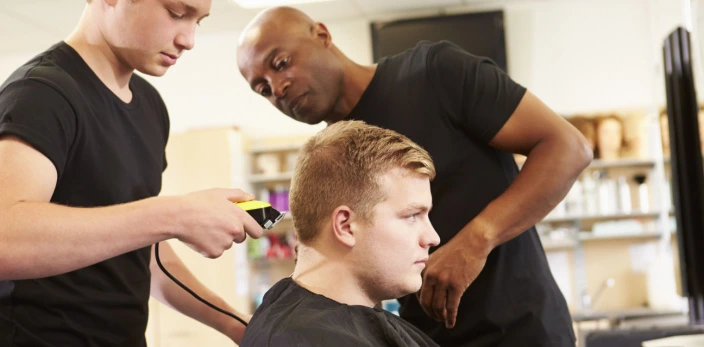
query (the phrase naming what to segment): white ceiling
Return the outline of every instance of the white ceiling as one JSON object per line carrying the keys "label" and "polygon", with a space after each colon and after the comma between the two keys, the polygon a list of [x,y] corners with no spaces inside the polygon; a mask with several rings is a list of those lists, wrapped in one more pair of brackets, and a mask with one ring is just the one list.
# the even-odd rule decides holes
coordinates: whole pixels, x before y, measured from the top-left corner
{"label": "white ceiling", "polygon": [[[66,37],[73,29],[79,18],[86,0],[0,0],[0,55],[33,52]],[[489,5],[509,1],[515,2],[528,0],[336,0],[324,2],[305,4],[294,6],[304,11],[316,20],[325,21],[348,18],[369,18],[391,13],[407,13],[415,11],[423,11],[455,8],[472,5]],[[202,23],[198,33],[231,30],[240,30],[260,9],[244,9],[231,0],[213,0],[210,17]]]}

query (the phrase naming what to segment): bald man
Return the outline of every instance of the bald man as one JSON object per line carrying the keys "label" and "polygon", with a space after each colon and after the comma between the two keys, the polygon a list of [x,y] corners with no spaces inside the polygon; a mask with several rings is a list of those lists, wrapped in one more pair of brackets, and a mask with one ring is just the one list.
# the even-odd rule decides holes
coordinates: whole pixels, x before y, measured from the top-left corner
{"label": "bald man", "polygon": [[[334,45],[327,27],[293,8],[279,7],[261,12],[244,30],[238,46],[238,64],[240,71],[255,92],[262,95],[288,117],[310,124],[324,122],[331,124],[343,120],[359,120],[404,134],[429,152],[437,169],[437,177],[431,184],[434,208],[429,216],[441,239],[439,247],[433,250],[423,274],[423,285],[418,293],[400,298],[400,315],[444,346],[574,346],[575,339],[566,302],[550,272],[542,246],[534,226],[562,200],[575,180],[593,157],[585,137],[522,86],[515,82],[488,59],[472,55],[449,42],[422,42],[400,54],[382,59],[375,65],[361,65],[352,61]],[[525,154],[528,158],[519,175],[512,153]]]}

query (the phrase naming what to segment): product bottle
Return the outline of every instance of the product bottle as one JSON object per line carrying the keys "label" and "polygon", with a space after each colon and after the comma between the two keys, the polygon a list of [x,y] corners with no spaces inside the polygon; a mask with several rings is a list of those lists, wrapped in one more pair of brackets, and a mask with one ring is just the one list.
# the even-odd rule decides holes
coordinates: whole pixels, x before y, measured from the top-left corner
{"label": "product bottle", "polygon": [[630,191],[630,187],[627,180],[625,176],[619,176],[618,181],[619,198],[620,212],[624,214],[630,214],[632,211],[631,196]]}
{"label": "product bottle", "polygon": [[639,205],[639,208],[642,213],[648,213],[650,209],[649,197],[647,184],[645,183],[646,179],[646,175],[642,174],[638,174],[634,176],[634,180],[638,183]]}
{"label": "product bottle", "polygon": [[583,181],[585,213],[590,216],[596,215],[598,212],[598,204],[596,190],[596,183],[592,174],[585,174]]}

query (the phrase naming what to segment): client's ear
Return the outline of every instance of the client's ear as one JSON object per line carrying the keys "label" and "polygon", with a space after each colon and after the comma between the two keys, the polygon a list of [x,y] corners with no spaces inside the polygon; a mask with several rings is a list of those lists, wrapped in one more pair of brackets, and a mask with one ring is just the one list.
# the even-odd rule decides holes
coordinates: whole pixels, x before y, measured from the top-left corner
{"label": "client's ear", "polygon": [[349,247],[353,247],[355,244],[355,239],[354,228],[352,227],[355,216],[354,212],[347,206],[338,206],[333,212],[332,219],[332,229],[334,238],[343,244]]}

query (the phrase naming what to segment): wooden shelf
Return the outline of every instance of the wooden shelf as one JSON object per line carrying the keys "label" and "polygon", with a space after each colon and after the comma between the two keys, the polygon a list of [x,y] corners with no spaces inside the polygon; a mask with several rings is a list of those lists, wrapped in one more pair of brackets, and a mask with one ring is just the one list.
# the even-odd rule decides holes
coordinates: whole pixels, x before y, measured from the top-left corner
{"label": "wooden shelf", "polygon": [[[662,233],[657,231],[648,231],[648,232],[602,235],[594,235],[590,232],[580,232],[577,237],[579,241],[587,242],[592,241],[624,240],[633,239],[642,239],[657,238],[663,235]],[[573,239],[552,240],[548,238],[541,238],[541,242],[545,251],[555,251],[568,249],[572,249],[578,246],[578,241]]]}
{"label": "wooden shelf", "polygon": [[606,220],[632,219],[641,218],[656,218],[659,216],[659,212],[650,212],[646,213],[637,213],[623,214],[601,215],[578,215],[559,217],[551,217],[543,219],[540,223],[552,223],[571,222],[575,222],[583,220],[593,221]]}
{"label": "wooden shelf", "polygon": [[541,242],[545,251],[554,251],[558,250],[571,249],[577,246],[577,242],[572,239],[554,240],[546,238],[545,239],[541,238]]}
{"label": "wooden shelf", "polygon": [[290,181],[292,177],[292,172],[283,172],[285,173],[271,174],[254,174],[249,177],[249,181],[252,183],[266,183],[281,182]]}
{"label": "wooden shelf", "polygon": [[[628,158],[621,159],[613,160],[608,160],[594,159],[587,168],[586,170],[594,170],[616,168],[643,167],[647,168],[650,167],[654,167],[655,163],[655,160],[648,159]],[[525,160],[517,161],[519,169],[525,164]]]}
{"label": "wooden shelf", "polygon": [[303,144],[280,144],[276,145],[254,145],[249,149],[249,153],[254,154],[274,152],[282,152],[297,151],[301,148]]}
{"label": "wooden shelf", "polygon": [[660,237],[664,233],[657,231],[645,231],[647,232],[633,233],[616,234],[606,235],[594,235],[590,232],[580,232],[578,236],[579,240],[584,241],[614,240],[625,239],[632,239],[655,238]]}
{"label": "wooden shelf", "polygon": [[598,159],[593,160],[589,166],[590,169],[620,168],[625,167],[651,167],[655,165],[655,161],[653,160],[642,159],[628,158],[623,158],[625,159],[611,160],[606,161]]}

